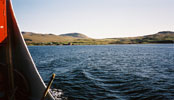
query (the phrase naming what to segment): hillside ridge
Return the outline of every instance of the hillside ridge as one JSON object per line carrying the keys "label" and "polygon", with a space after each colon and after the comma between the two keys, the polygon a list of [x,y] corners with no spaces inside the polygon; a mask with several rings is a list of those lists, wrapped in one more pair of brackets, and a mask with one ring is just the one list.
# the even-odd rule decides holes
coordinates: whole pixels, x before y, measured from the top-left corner
{"label": "hillside ridge", "polygon": [[154,34],[142,36],[135,37],[119,38],[115,38],[97,39],[89,38],[89,37],[81,33],[70,33],[58,35],[52,34],[51,33],[47,34],[38,33],[30,32],[22,32],[23,35],[25,40],[28,45],[100,45],[117,44],[140,44],[157,43],[174,43],[174,32],[170,31],[161,31],[159,32]]}
{"label": "hillside ridge", "polygon": [[68,33],[64,34],[60,34],[59,36],[68,36],[76,38],[89,38],[89,37],[81,33]]}

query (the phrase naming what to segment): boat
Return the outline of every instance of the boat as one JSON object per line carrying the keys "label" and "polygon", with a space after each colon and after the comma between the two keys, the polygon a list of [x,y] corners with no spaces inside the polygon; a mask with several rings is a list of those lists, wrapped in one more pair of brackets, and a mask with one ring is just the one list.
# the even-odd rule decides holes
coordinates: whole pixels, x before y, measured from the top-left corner
{"label": "boat", "polygon": [[30,54],[26,44],[22,35],[19,29],[13,10],[11,0],[0,0],[0,100],[51,100],[55,100],[53,96],[52,96],[50,92],[49,91],[47,96],[42,99],[43,96],[46,89],[46,86],[39,73]]}

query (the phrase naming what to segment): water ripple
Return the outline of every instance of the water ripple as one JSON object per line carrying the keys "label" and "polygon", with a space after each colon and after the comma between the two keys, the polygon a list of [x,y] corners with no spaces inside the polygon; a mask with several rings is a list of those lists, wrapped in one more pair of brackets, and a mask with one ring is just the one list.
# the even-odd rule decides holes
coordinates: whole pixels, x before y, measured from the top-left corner
{"label": "water ripple", "polygon": [[157,44],[150,45],[146,45],[121,45],[99,46],[33,46],[29,47],[33,58],[42,76],[46,83],[49,81],[49,77],[52,73],[56,73],[57,75],[53,85],[54,88],[60,88],[64,91],[66,96],[71,100],[173,100],[174,96],[174,61],[174,44],[156,45]]}

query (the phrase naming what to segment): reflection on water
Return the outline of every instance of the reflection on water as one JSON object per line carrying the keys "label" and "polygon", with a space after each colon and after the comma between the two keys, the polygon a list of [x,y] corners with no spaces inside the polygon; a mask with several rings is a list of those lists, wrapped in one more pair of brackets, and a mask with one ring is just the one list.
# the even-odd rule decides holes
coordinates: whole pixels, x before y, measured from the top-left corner
{"label": "reflection on water", "polygon": [[173,100],[174,96],[174,44],[144,44],[142,45],[119,45],[97,46],[29,46],[30,51],[39,71],[45,82],[49,82],[49,78],[52,73],[56,73],[57,75],[53,85],[54,88],[60,88],[64,91],[65,95],[71,100]]}

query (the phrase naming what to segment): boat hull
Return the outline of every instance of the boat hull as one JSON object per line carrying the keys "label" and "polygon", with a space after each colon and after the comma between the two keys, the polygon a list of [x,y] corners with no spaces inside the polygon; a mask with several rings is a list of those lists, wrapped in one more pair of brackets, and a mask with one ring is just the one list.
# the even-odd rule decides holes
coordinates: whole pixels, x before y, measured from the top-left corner
{"label": "boat hull", "polygon": [[[0,57],[3,59],[0,59],[0,63],[8,65],[5,67],[7,67],[11,64],[12,68],[13,66],[13,70],[14,76],[13,74],[14,81],[14,85],[17,85],[17,83],[21,84],[22,83],[25,85],[17,86],[13,86],[16,87],[21,88],[21,86],[25,86],[23,87],[28,89],[28,91],[27,96],[29,100],[41,100],[41,99],[46,88],[46,86],[39,73],[30,54],[28,49],[26,45],[22,35],[20,31],[17,23],[15,17],[12,7],[11,1],[9,0],[4,0],[2,1],[6,1],[6,5],[7,23],[7,35],[5,38],[1,38],[0,47]],[[49,92],[47,96],[45,99],[46,100],[55,100]],[[8,59],[11,59],[11,61],[9,65],[9,61],[5,61]],[[6,30],[1,30],[0,32],[4,33],[5,31]],[[7,55],[12,55],[9,57],[7,57]],[[2,35],[0,36],[6,36],[4,35],[0,34]],[[4,41],[8,41],[4,43],[3,43]],[[2,0],[0,0],[1,3]],[[21,80],[16,80],[19,79]],[[23,82],[18,82],[21,81]],[[5,18],[4,20],[6,20]],[[18,93],[17,91],[16,93]]]}

